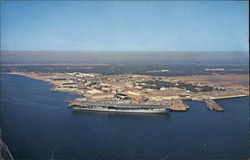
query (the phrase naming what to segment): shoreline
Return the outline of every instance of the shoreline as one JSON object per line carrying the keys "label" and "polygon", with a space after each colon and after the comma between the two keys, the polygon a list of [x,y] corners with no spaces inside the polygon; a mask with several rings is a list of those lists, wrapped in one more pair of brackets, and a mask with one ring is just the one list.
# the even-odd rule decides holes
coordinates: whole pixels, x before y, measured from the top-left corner
{"label": "shoreline", "polygon": [[[55,88],[57,86],[52,82],[44,79],[36,78],[32,77],[22,73],[18,72],[7,72],[5,73],[0,73],[1,74],[11,74],[23,76],[33,79],[40,80],[51,84],[55,87],[50,89],[51,90],[61,92],[65,92],[79,94],[77,95],[83,96],[79,93],[65,90],[59,90]],[[236,95],[234,96],[226,96],[216,97],[210,98],[214,100],[227,99],[236,98],[245,97],[249,97],[249,95]],[[189,100],[193,101],[192,98],[186,98],[188,99],[183,98],[182,100]]]}
{"label": "shoreline", "polygon": [[0,73],[1,74],[9,74],[22,76],[30,78],[36,80],[41,80],[42,81],[50,84],[54,86],[52,87],[48,90],[59,92],[71,93],[76,94],[80,96],[83,96],[79,93],[65,90],[60,90],[56,89],[56,85],[50,81],[44,79],[36,78],[29,76],[28,75],[16,72],[7,72],[5,73]]}
{"label": "shoreline", "polygon": [[[0,74],[10,74],[24,76],[32,79],[39,80],[46,82],[53,85],[54,86],[50,88],[50,90],[60,92],[71,93],[76,94],[80,96],[82,96],[78,98],[83,98],[85,97],[81,94],[80,93],[68,90],[60,90],[56,88],[57,86],[57,85],[49,80],[44,79],[40,78],[36,78],[28,75],[24,73],[18,72],[4,72],[6,73],[1,72]],[[249,95],[245,95],[241,94],[243,95],[237,95],[227,96],[213,97],[210,99],[214,100],[229,99],[238,98],[245,97],[249,97]],[[198,101],[192,98],[184,98],[180,100],[187,101],[185,100],[192,101]],[[180,110],[175,110],[178,111]]]}

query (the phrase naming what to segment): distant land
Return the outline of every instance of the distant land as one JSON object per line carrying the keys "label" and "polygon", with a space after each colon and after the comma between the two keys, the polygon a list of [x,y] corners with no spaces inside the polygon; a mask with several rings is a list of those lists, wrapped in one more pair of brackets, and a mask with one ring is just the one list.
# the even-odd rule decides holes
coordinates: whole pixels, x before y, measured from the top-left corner
{"label": "distant land", "polygon": [[109,66],[109,64],[99,64],[101,63],[96,64],[90,63],[92,64],[83,63],[85,64],[79,63],[36,63],[20,64],[15,63],[13,64],[14,63],[10,64],[4,64],[6,63],[2,64],[2,66],[89,66],[87,67],[92,66]]}
{"label": "distant land", "polygon": [[133,64],[156,63],[201,63],[214,64],[218,63],[231,64],[248,64],[249,54],[245,51],[156,51],[95,51],[1,51],[1,64],[33,64],[40,63],[44,64],[53,63],[69,63],[102,64],[118,64],[129,63]]}

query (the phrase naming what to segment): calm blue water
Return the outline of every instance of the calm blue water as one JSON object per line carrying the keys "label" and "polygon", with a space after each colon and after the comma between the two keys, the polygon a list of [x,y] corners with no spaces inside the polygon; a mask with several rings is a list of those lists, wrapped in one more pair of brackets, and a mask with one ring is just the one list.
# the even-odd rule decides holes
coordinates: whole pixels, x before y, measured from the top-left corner
{"label": "calm blue water", "polygon": [[134,115],[118,114],[96,113],[75,113],[67,108],[67,103],[63,101],[77,97],[78,95],[48,90],[53,86],[45,82],[16,75],[1,75],[1,102],[2,112],[1,116],[2,134],[2,138],[6,143],[15,158],[26,159],[49,159],[53,154],[53,158],[103,160],[120,159],[149,159],[214,159],[247,159],[249,154],[249,97],[223,100],[217,102],[226,108],[224,113],[210,111],[202,103],[187,101],[191,108],[188,112],[172,112],[168,115]]}

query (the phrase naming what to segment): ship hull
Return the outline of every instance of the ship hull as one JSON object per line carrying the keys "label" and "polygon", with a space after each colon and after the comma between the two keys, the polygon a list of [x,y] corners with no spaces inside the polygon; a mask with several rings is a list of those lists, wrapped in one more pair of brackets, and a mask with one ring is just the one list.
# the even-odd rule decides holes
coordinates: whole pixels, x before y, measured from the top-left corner
{"label": "ship hull", "polygon": [[126,113],[137,113],[154,114],[165,114],[169,112],[169,110],[165,109],[125,109],[127,110],[120,109],[116,109],[100,108],[87,108],[77,107],[73,107],[73,111],[78,111],[83,112],[87,111],[104,112],[109,112]]}

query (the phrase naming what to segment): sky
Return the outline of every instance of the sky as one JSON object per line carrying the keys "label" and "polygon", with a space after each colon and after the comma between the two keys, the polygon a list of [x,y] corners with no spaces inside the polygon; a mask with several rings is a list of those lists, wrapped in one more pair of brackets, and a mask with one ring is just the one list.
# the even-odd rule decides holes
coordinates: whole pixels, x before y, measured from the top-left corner
{"label": "sky", "polygon": [[249,51],[249,40],[248,1],[185,1],[100,1],[75,1],[71,2],[67,1],[35,1],[31,2],[25,1],[7,1],[1,2],[1,50],[55,50],[90,51]]}

